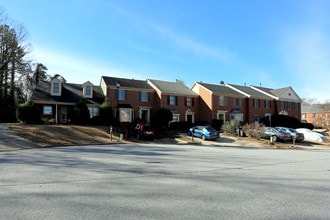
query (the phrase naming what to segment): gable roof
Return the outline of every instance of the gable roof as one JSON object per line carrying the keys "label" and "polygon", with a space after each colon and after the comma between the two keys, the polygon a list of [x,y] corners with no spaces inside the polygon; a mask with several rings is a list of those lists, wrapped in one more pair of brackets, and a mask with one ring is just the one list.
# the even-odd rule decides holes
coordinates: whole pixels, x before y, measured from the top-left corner
{"label": "gable roof", "polygon": [[116,88],[116,83],[119,82],[120,82],[120,88],[133,89],[143,89],[152,90],[152,87],[148,84],[146,80],[140,80],[121,78],[105,76],[102,76],[102,78],[107,86],[110,87]]}
{"label": "gable roof", "polygon": [[256,98],[267,99],[271,99],[271,97],[270,96],[256,90],[252,88],[247,86],[243,86],[231,84],[226,84],[226,86],[228,86],[232,88],[238,90],[236,91],[243,93],[241,94],[245,94],[250,98]]}
{"label": "gable roof", "polygon": [[[38,85],[35,89],[31,98],[32,101],[36,103],[52,103],[73,104],[78,103],[81,97],[83,97],[83,84],[62,83],[62,91],[61,96],[52,96],[50,92],[51,88],[51,82],[45,81],[39,81]],[[104,101],[105,97],[100,86],[93,86],[93,98],[83,98],[86,100],[86,104],[102,104]]]}
{"label": "gable roof", "polygon": [[163,94],[164,95],[170,95],[189,96],[198,96],[198,94],[197,94],[189,88],[183,84],[179,82],[172,82],[157,80],[151,79],[147,79],[148,83],[156,90],[157,90]]}
{"label": "gable roof", "polygon": [[[302,101],[301,100],[300,98],[293,89],[291,86],[277,89],[266,88],[264,87],[259,87],[255,86],[254,88],[260,89],[261,90],[269,94],[273,95],[279,99],[281,100],[286,99]],[[291,94],[292,93],[294,94]]]}
{"label": "gable roof", "polygon": [[202,86],[212,92],[218,94],[228,95],[235,96],[246,97],[241,93],[237,92],[237,91],[230,88],[222,85],[209,84],[207,83],[197,82],[194,84],[198,84]]}

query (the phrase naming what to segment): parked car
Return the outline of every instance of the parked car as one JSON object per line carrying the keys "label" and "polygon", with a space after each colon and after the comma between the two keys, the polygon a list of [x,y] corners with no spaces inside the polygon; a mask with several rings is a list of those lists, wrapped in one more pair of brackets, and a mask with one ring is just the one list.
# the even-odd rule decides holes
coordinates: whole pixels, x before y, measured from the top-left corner
{"label": "parked car", "polygon": [[310,142],[325,143],[329,142],[328,138],[325,136],[319,133],[318,133],[306,128],[298,128],[297,131],[304,134],[305,139],[303,140]]}
{"label": "parked car", "polygon": [[198,137],[204,140],[206,139],[209,140],[214,140],[220,137],[219,132],[214,128],[210,126],[194,126],[188,130],[188,135],[191,136]]}
{"label": "parked car", "polygon": [[285,142],[291,139],[291,135],[289,133],[282,131],[279,130],[273,127],[261,127],[259,131],[261,134],[261,138],[268,139],[270,140],[270,137],[274,137],[272,139],[274,142],[279,141]]}
{"label": "parked car", "polygon": [[135,128],[136,135],[137,139],[149,139],[153,140],[155,136],[154,130],[152,126],[148,124],[137,124]]}
{"label": "parked car", "polygon": [[291,136],[291,140],[295,139],[298,142],[302,142],[304,139],[304,134],[300,132],[299,133],[296,129],[284,127],[274,127],[277,129],[281,131],[283,131],[289,133]]}

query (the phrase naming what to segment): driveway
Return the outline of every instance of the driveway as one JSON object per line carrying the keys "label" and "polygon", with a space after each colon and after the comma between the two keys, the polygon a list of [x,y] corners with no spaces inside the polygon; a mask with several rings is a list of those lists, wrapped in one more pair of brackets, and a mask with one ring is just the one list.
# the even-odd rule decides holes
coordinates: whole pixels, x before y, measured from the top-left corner
{"label": "driveway", "polygon": [[15,135],[13,131],[9,128],[10,124],[6,123],[0,123],[0,151],[6,151],[17,150],[34,148],[39,147],[39,145],[21,138]]}

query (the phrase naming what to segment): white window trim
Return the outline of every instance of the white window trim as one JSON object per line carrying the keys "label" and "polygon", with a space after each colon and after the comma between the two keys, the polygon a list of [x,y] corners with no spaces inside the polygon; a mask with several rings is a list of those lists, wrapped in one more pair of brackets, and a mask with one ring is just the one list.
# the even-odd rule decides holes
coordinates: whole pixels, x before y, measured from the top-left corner
{"label": "white window trim", "polygon": [[[51,95],[54,96],[61,96],[62,87],[61,82],[57,81],[55,81],[51,83]],[[59,89],[58,92],[54,92],[54,84],[58,84],[59,88],[57,89]]]}
{"label": "white window trim", "polygon": [[[48,105],[44,105],[46,106],[43,106],[43,115],[52,115],[53,113],[53,111],[52,106]],[[47,113],[46,111],[47,109]]]}
{"label": "white window trim", "polygon": [[[83,89],[83,94],[85,98],[93,98],[93,86],[88,84],[89,85],[84,86]],[[87,94],[87,87],[90,87],[90,94]]]}
{"label": "white window trim", "polygon": [[150,111],[151,107],[139,106],[138,109],[139,109],[138,112],[139,118],[142,118],[142,111],[145,111],[149,112],[147,114],[146,122],[149,123],[150,121]]}
{"label": "white window trim", "polygon": [[193,112],[189,109],[185,111],[185,121],[188,121],[188,115],[191,115],[192,117],[192,123],[195,123],[195,113]]}
{"label": "white window trim", "polygon": [[[134,113],[132,108],[119,108],[119,121],[122,122],[133,122]],[[122,114],[127,113],[128,113],[128,118],[129,116],[128,120],[123,121],[125,120],[123,120],[124,115]]]}

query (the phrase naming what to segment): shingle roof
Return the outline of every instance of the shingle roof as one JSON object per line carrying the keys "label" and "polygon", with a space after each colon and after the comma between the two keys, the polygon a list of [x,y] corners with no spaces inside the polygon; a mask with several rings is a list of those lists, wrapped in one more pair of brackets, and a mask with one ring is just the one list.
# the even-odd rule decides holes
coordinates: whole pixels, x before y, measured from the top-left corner
{"label": "shingle roof", "polygon": [[209,84],[207,83],[198,82],[198,84],[202,85],[202,86],[211,91],[215,93],[222,94],[237,96],[241,96],[244,97],[244,95],[228,87],[220,85]]}
{"label": "shingle roof", "polygon": [[[62,83],[62,92],[61,96],[52,96],[50,92],[51,83],[46,81],[40,81],[38,84],[37,88],[35,89],[31,98],[32,101],[37,102],[47,102],[70,103],[78,103],[81,97],[83,97],[83,91],[82,84]],[[93,98],[85,98],[86,102],[86,104],[100,104],[104,102],[104,96],[102,90],[100,86],[93,86]]]}
{"label": "shingle roof", "polygon": [[257,86],[255,87],[265,92],[278,97],[282,96],[289,88],[290,90],[290,87],[288,87],[277,89],[268,88],[262,87],[257,87]]}
{"label": "shingle roof", "polygon": [[120,82],[120,87],[131,88],[147,89],[151,90],[152,88],[147,82],[146,80],[127,79],[123,78],[111,77],[107,76],[102,76],[103,79],[107,86],[112,86],[116,87],[116,83],[119,82]]}
{"label": "shingle roof", "polygon": [[257,88],[263,91],[276,97],[280,97],[279,98],[284,96],[287,91],[290,90],[296,95],[298,99],[300,99],[298,95],[295,92],[290,86],[277,89],[266,88],[264,87],[259,87],[255,86],[255,88]]}
{"label": "shingle roof", "polygon": [[253,98],[257,98],[268,99],[271,97],[254,89],[247,86],[243,86],[231,84],[227,84],[249,95]]}
{"label": "shingle roof", "polygon": [[185,95],[192,96],[198,96],[198,94],[197,94],[189,88],[183,84],[179,82],[172,82],[157,80],[152,79],[148,79],[148,83],[149,81],[153,87],[158,90],[163,94]]}
{"label": "shingle roof", "polygon": [[301,105],[301,113],[317,113],[326,112],[330,112],[330,104],[314,104],[312,105]]}

